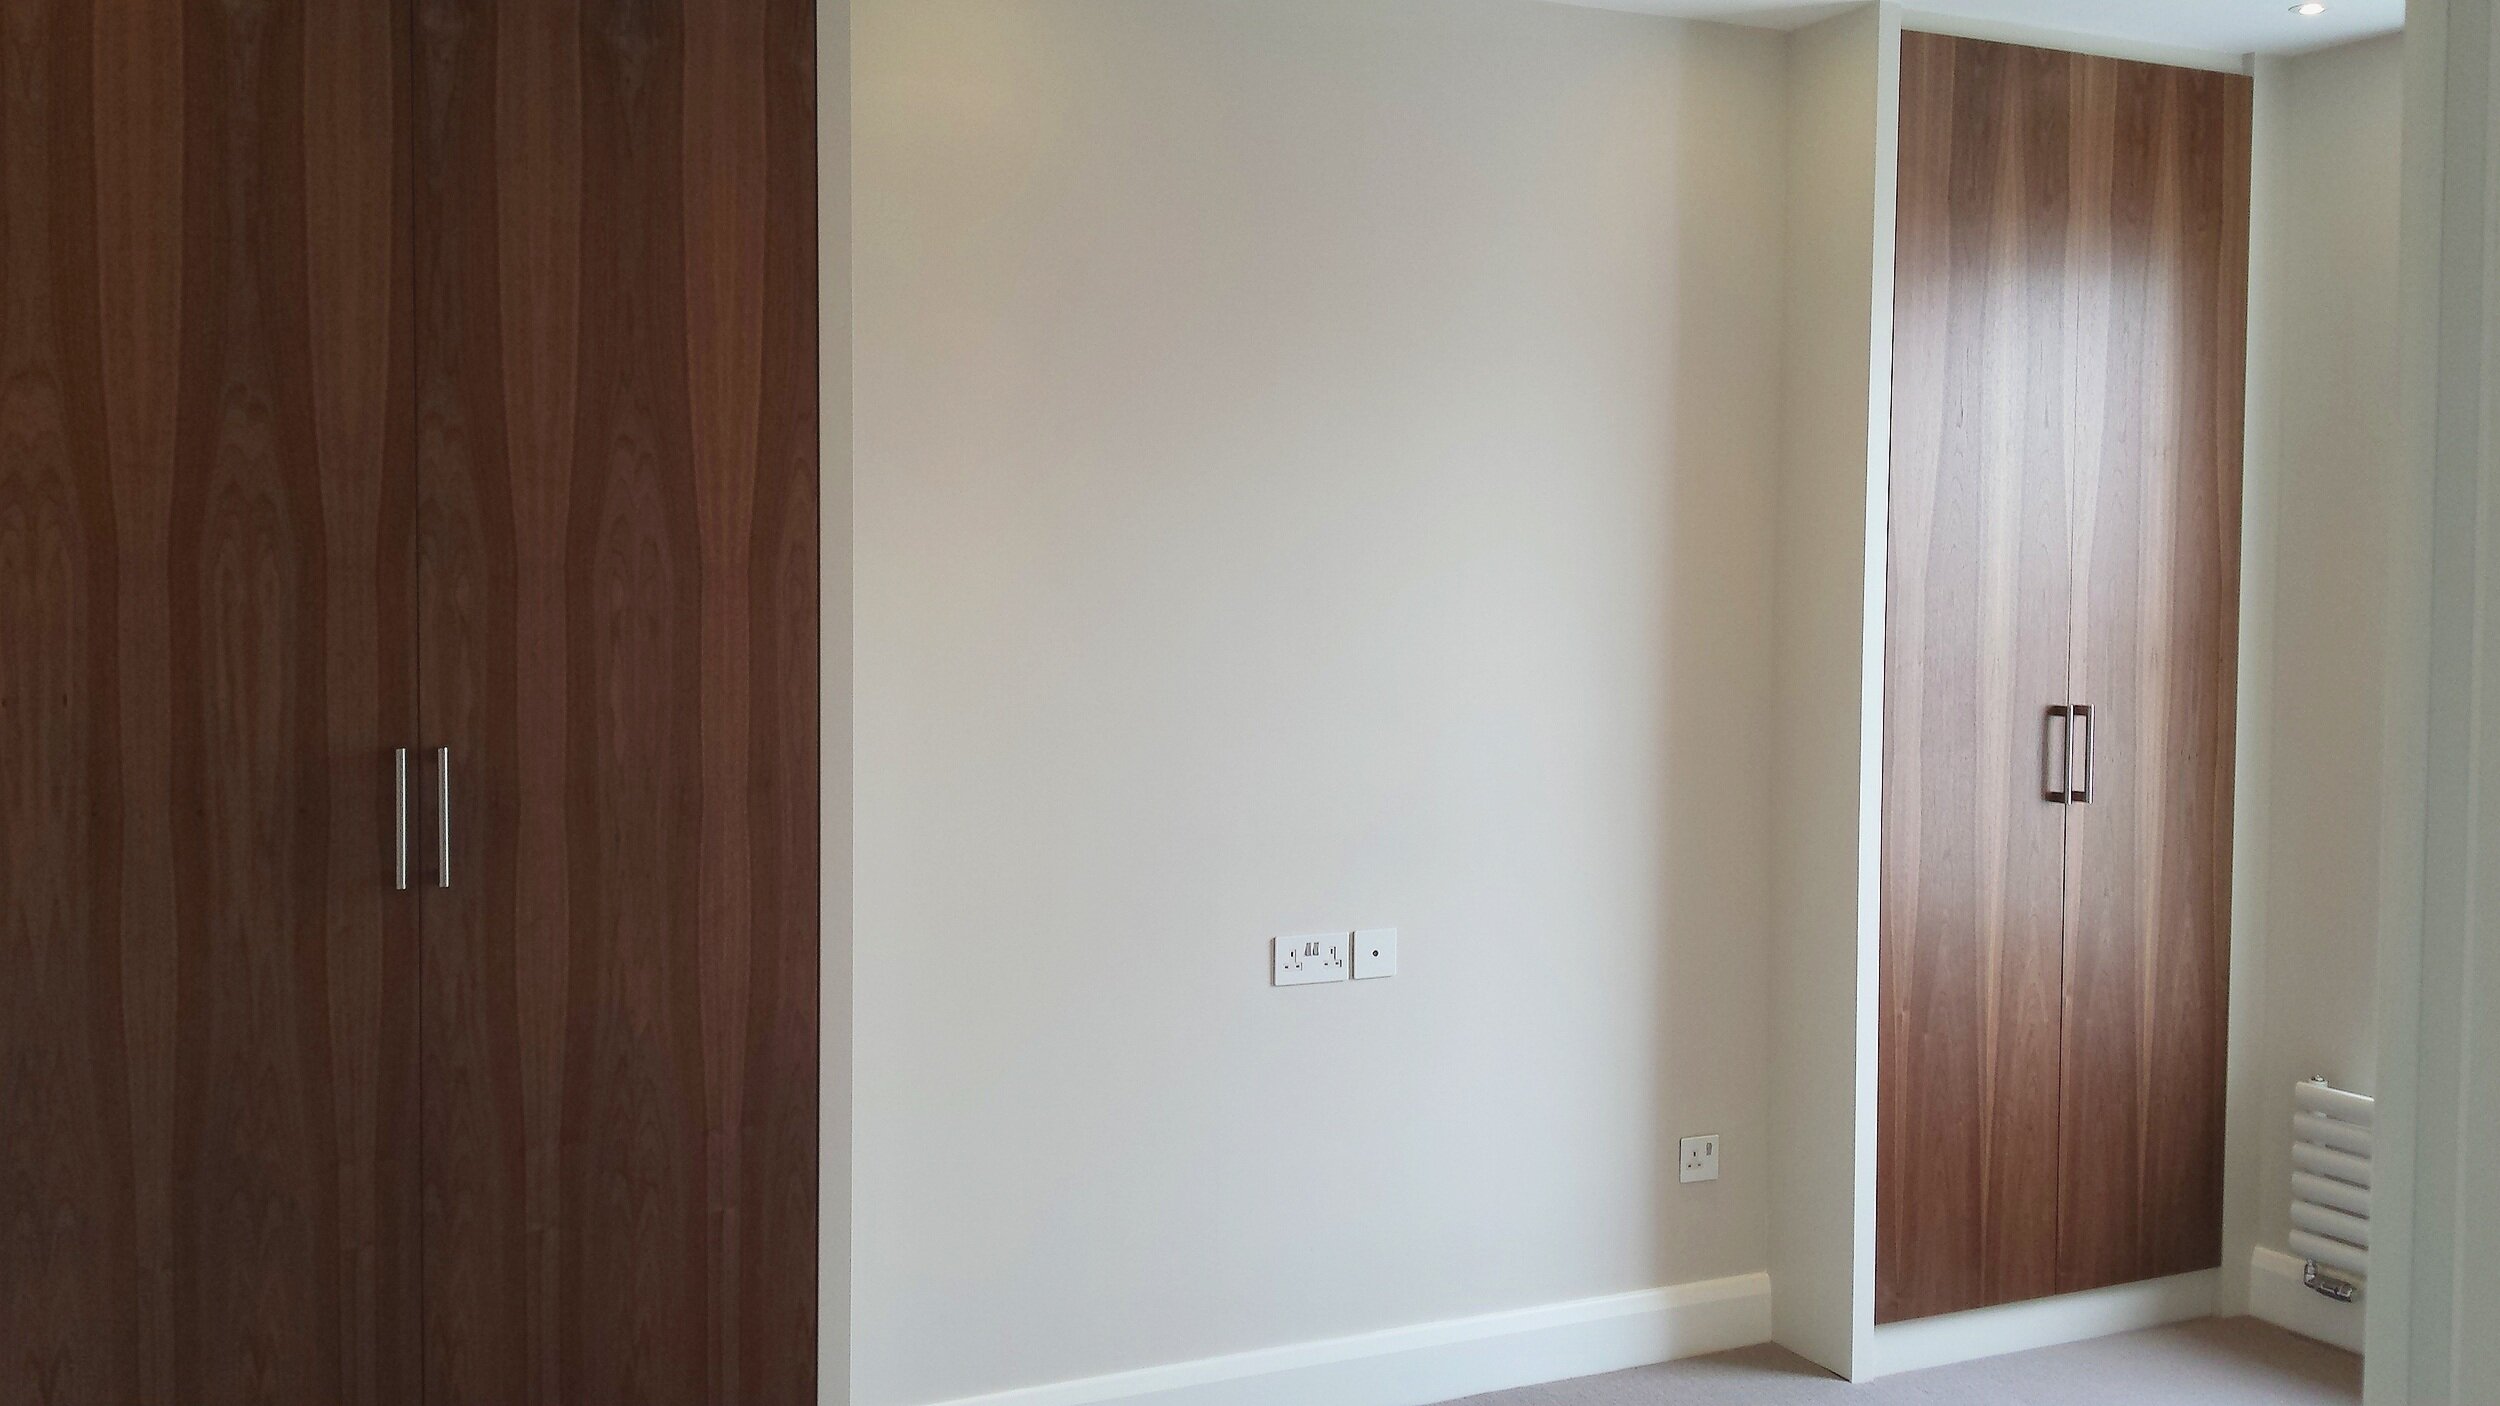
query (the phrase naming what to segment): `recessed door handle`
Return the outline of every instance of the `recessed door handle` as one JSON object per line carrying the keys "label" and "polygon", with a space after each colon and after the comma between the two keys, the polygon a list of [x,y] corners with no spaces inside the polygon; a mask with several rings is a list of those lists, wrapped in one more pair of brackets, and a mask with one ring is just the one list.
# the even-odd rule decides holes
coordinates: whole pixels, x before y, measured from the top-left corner
{"label": "recessed door handle", "polygon": [[2091,706],[2077,704],[2072,707],[2072,718],[2082,726],[2082,752],[2081,783],[2072,786],[2070,794],[2072,803],[2087,803],[2092,782],[2095,737]]}
{"label": "recessed door handle", "polygon": [[394,858],[395,890],[404,891],[409,888],[408,751],[405,747],[395,749],[395,827]]}
{"label": "recessed door handle", "polygon": [[2071,792],[2073,730],[2072,711],[2068,705],[2050,705],[2045,712],[2042,737],[2043,791],[2046,802],[2062,804],[2068,800]]}
{"label": "recessed door handle", "polygon": [[450,776],[451,754],[449,747],[438,748],[438,816],[439,838],[437,885],[438,889],[449,889],[452,852],[451,788]]}

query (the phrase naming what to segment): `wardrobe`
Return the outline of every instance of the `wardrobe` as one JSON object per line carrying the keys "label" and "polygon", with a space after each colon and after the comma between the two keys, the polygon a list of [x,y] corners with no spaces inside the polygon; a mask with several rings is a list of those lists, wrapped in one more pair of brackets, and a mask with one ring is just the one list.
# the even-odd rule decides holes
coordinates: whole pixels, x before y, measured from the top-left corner
{"label": "wardrobe", "polygon": [[1876,1320],[1895,1321],[2204,1269],[2219,1263],[2251,92],[2246,77],[1909,32],[1902,39],[1884,683],[1876,1274]]}
{"label": "wardrobe", "polygon": [[818,1015],[816,154],[811,0],[12,0],[0,16],[0,985],[0,1401],[58,1406],[681,1406],[815,1400]]}

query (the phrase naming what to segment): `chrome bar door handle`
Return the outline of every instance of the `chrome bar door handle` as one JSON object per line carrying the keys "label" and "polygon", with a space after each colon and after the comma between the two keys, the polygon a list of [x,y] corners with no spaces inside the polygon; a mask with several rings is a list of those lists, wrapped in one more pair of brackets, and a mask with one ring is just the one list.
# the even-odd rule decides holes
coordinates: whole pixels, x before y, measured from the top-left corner
{"label": "chrome bar door handle", "polygon": [[[2073,730],[2072,711],[2068,705],[2049,705],[2044,718],[2042,742],[2043,792],[2046,802],[2062,804],[2069,800],[2071,793]],[[2050,759],[2052,732],[2058,735],[2055,762]]]}
{"label": "chrome bar door handle", "polygon": [[409,886],[408,752],[405,747],[395,749],[395,802],[394,885],[396,890],[405,891]]}
{"label": "chrome bar door handle", "polygon": [[2082,777],[2080,784],[2072,786],[2071,798],[2074,803],[2087,803],[2092,782],[2095,736],[2090,705],[2077,704],[2072,707],[2072,718],[2081,724],[2083,732]]}
{"label": "chrome bar door handle", "polygon": [[446,746],[437,749],[438,795],[437,800],[439,837],[437,884],[438,889],[449,889],[452,852],[451,789],[450,775],[451,750]]}

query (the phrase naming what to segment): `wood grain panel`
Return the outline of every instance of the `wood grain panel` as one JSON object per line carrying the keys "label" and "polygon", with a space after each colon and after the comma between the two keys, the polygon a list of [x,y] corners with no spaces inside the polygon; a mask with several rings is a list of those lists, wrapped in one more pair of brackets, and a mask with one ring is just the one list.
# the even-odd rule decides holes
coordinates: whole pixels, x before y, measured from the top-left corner
{"label": "wood grain panel", "polygon": [[424,731],[455,755],[453,887],[426,894],[425,1067],[428,1400],[443,1403],[792,1403],[814,1399],[817,943],[815,270],[812,6],[805,0],[418,0],[419,376]]}
{"label": "wood grain panel", "polygon": [[2093,707],[2092,793],[2070,813],[2059,1288],[2077,1290],[2211,1267],[2220,1263],[2251,87],[2243,76],[2102,61],[2081,65],[2085,111],[2115,138],[2085,169],[2078,256],[2108,288],[2109,315],[2075,331],[2092,375],[2077,424],[2075,698]]}
{"label": "wood grain panel", "polygon": [[2064,807],[2044,794],[2062,739],[2049,734],[2046,709],[2066,699],[2068,637],[2067,440],[2072,374],[2066,330],[2084,290],[2063,266],[2071,214],[2069,72],[2062,55],[1904,34],[1887,619],[1879,1064],[1877,1320],[1890,1321],[2045,1294],[2056,1284],[2056,1176]]}
{"label": "wood grain panel", "polygon": [[[2245,78],[1912,33],[1904,36],[1891,567],[1888,612],[1878,1320],[1906,1318],[2208,1267],[2218,1262],[2249,112]],[[1998,816],[1985,803],[2012,790],[2039,797],[2040,710],[2065,702],[2089,706],[2089,800]],[[2009,759],[2021,784],[1994,780]]]}
{"label": "wood grain panel", "polygon": [[404,10],[387,1],[142,6],[42,0],[0,9],[0,746],[10,760],[0,792],[0,1135],[0,1400],[48,1403],[399,1403],[416,1399],[414,907],[388,895],[387,750],[412,722],[411,491]]}
{"label": "wood grain panel", "polygon": [[78,9],[15,6],[0,17],[0,325],[0,758],[0,970],[0,1179],[0,1398],[95,1403],[126,1401],[139,1389],[137,1174],[130,1121],[130,1055],[123,1036],[122,876],[128,861],[120,797],[119,540],[105,436],[93,202],[95,95],[88,87],[93,18]]}

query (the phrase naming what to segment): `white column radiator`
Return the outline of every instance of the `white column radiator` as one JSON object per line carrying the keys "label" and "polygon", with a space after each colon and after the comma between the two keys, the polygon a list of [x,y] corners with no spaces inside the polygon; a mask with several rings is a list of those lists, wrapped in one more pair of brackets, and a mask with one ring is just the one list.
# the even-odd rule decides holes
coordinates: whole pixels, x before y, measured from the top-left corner
{"label": "white column radiator", "polygon": [[2304,1284],[2342,1302],[2353,1298],[2356,1280],[2368,1275],[2374,1099],[2331,1087],[2321,1078],[2294,1085],[2290,1250],[2306,1260]]}

